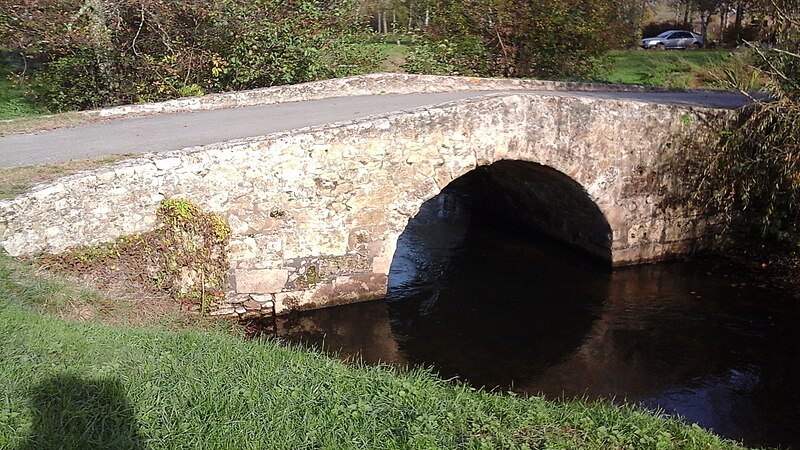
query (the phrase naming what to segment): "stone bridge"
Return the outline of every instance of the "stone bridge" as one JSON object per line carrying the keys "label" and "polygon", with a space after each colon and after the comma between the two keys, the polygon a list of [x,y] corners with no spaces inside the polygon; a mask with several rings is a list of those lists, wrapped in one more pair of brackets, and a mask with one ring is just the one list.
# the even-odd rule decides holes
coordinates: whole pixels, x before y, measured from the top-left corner
{"label": "stone bridge", "polygon": [[[708,220],[683,202],[682,168],[734,119],[734,110],[580,92],[563,92],[564,85],[537,83],[535,92],[516,81],[455,79],[470,88],[492,82],[497,92],[429,107],[156,154],[149,154],[39,186],[12,200],[0,202],[0,245],[12,256],[61,251],[73,246],[96,244],[153,228],[157,204],[166,197],[186,198],[223,216],[232,229],[228,303],[217,305],[214,314],[252,317],[264,311],[284,312],[384,297],[397,239],[423,203],[432,199],[448,184],[473,171],[480,171],[497,199],[495,210],[618,266],[648,262],[686,254],[704,245]],[[419,86],[455,81],[451,78],[420,77],[413,79]],[[374,83],[374,93],[385,92],[386,84]]]}

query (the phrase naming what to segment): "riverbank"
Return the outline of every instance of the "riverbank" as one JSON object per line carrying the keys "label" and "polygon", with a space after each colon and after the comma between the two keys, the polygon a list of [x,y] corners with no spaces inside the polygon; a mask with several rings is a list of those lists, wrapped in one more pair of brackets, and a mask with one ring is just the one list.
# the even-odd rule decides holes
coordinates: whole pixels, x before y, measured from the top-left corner
{"label": "riverbank", "polygon": [[316,352],[286,346],[272,340],[247,341],[228,332],[189,325],[176,328],[174,321],[141,327],[64,319],[53,315],[59,302],[97,302],[96,293],[76,291],[54,279],[39,277],[28,267],[1,255],[0,268],[0,376],[0,448],[49,448],[65,445],[78,448],[567,448],[738,448],[695,426],[631,408],[579,401],[551,402],[538,397],[525,398],[484,392],[438,379],[425,371],[402,372],[383,366],[369,367],[358,364],[345,364]]}
{"label": "riverbank", "polygon": [[784,245],[763,243],[754,240],[725,249],[720,252],[722,256],[747,269],[752,276],[755,282],[764,287],[789,296],[800,301],[800,251],[793,251]]}

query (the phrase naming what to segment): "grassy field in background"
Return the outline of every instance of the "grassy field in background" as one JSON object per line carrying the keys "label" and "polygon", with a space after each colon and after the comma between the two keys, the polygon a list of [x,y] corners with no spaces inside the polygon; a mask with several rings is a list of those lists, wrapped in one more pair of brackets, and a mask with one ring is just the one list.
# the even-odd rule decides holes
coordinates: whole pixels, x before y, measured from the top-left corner
{"label": "grassy field in background", "polygon": [[[39,276],[28,266],[0,253],[0,409],[0,449],[100,448],[109,449],[282,449],[325,448],[402,449],[505,448],[597,449],[620,448],[681,449],[738,448],[696,427],[630,407],[615,407],[602,402],[571,401],[553,402],[537,397],[526,398],[489,393],[440,379],[421,369],[403,372],[387,367],[344,363],[317,352],[286,346],[272,340],[249,341],[222,331],[154,325],[141,327],[64,319],[63,309],[99,302],[102,296],[73,288],[71,283]],[[115,315],[113,302],[104,305],[106,315]]]}
{"label": "grassy field in background", "polygon": [[650,50],[620,50],[611,52],[607,55],[610,72],[599,80],[610,83],[632,84],[680,88],[719,88],[723,87],[719,80],[713,76],[724,66],[736,63],[727,50],[672,50],[664,51]]}
{"label": "grassy field in background", "polygon": [[404,62],[409,49],[409,45],[403,43],[392,42],[388,40],[380,44],[380,49],[385,58],[380,69],[383,72],[403,72],[402,66]]}
{"label": "grassy field in background", "polygon": [[12,82],[11,75],[7,68],[0,66],[0,120],[14,119],[18,118],[35,116],[47,113],[48,112],[33,103],[25,96],[23,91]]}

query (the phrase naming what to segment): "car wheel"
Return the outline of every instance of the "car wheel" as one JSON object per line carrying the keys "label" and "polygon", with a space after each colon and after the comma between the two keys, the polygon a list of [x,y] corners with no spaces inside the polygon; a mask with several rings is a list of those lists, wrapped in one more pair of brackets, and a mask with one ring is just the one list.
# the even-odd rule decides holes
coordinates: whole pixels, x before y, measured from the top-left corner
{"label": "car wheel", "polygon": [[665,50],[665,48],[666,48],[664,43],[658,43],[652,48],[655,48],[657,50]]}
{"label": "car wheel", "polygon": [[698,42],[696,42],[692,44],[691,48],[695,50],[699,50],[702,47],[700,43]]}

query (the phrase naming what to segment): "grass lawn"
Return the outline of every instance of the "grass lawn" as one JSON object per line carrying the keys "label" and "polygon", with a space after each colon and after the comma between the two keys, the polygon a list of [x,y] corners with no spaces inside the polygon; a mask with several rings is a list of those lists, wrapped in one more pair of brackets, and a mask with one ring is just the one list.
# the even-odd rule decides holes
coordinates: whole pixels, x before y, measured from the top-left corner
{"label": "grass lawn", "polygon": [[622,50],[609,52],[608,56],[610,72],[598,81],[614,83],[648,85],[681,88],[719,88],[724,87],[711,75],[711,71],[718,71],[721,67],[736,63],[727,50],[671,50],[665,51]]}
{"label": "grass lawn", "polygon": [[380,67],[381,72],[403,72],[402,66],[405,60],[409,48],[408,44],[392,42],[388,41],[379,44],[380,49],[385,58]]}
{"label": "grass lawn", "polygon": [[47,113],[47,111],[32,103],[17,86],[15,86],[10,77],[12,76],[7,68],[0,66],[0,120],[13,119],[41,115]]}
{"label": "grass lawn", "polygon": [[[38,275],[28,266],[0,253],[0,417],[0,449],[100,448],[107,449],[313,449],[321,448],[408,449],[492,448],[606,449],[612,448],[687,449],[725,449],[738,447],[696,427],[636,409],[581,401],[551,402],[538,397],[525,398],[489,393],[441,380],[422,370],[402,372],[390,368],[349,365],[317,352],[286,346],[272,340],[249,341],[228,332],[165,324],[134,327],[122,323],[106,324],[120,309],[94,292],[74,289],[70,283]],[[75,306],[105,302],[105,320],[66,320],[63,313]]]}

